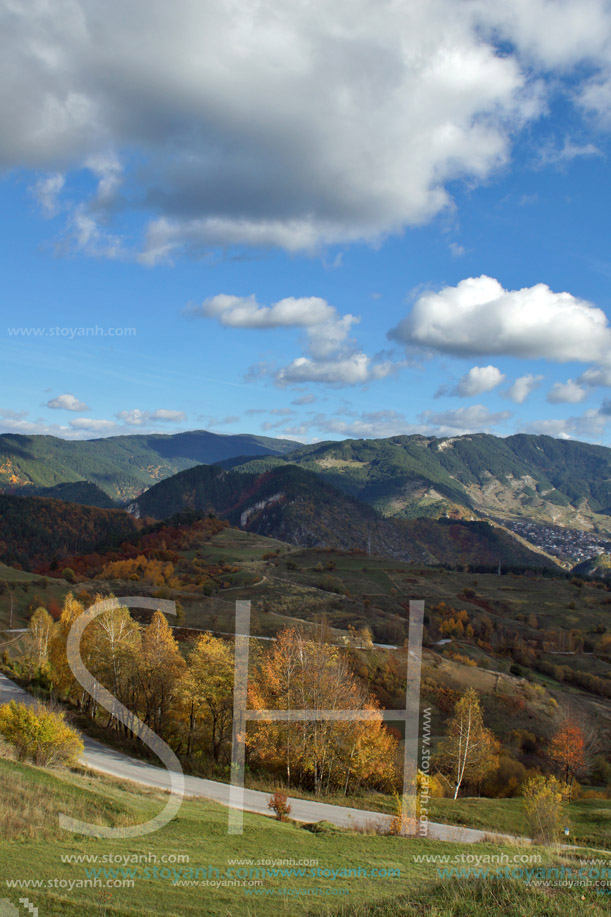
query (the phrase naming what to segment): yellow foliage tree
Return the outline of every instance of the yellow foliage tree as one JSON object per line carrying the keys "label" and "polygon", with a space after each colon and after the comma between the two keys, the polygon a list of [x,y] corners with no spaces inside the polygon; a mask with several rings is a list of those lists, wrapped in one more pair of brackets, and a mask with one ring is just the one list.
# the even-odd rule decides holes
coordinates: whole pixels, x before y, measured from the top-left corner
{"label": "yellow foliage tree", "polygon": [[[304,710],[307,714],[302,721],[259,721],[247,740],[257,759],[271,766],[284,769],[289,786],[292,779],[311,785],[317,793],[327,792],[331,787],[340,788],[347,792],[351,782],[369,782],[381,784],[394,776],[396,742],[384,726],[381,713],[373,699],[369,698],[350,670],[340,649],[312,639],[293,629],[288,629],[280,633],[273,647],[263,655],[257,674],[251,687],[250,704],[256,709]],[[370,720],[334,721],[317,717],[318,713],[368,708],[372,715]]]}
{"label": "yellow foliage tree", "polygon": [[479,783],[498,767],[499,744],[492,732],[484,726],[482,711],[477,693],[473,688],[469,688],[456,703],[453,717],[449,724],[446,737],[442,742],[435,758],[440,769],[452,776],[455,785],[454,798],[456,799],[463,780],[473,783]]}
{"label": "yellow foliage tree", "polygon": [[196,734],[200,742],[209,744],[214,761],[220,761],[224,744],[229,737],[232,718],[234,669],[233,655],[227,643],[209,634],[201,634],[188,657],[186,670],[179,686],[179,695],[183,712],[187,725],[187,754],[191,755],[193,748],[193,739]]}
{"label": "yellow foliage tree", "polygon": [[71,766],[76,765],[85,748],[77,732],[66,724],[63,713],[56,713],[42,706],[30,706],[12,701],[0,707],[0,733],[14,748],[19,760],[31,760],[34,764],[47,767],[64,765]]}

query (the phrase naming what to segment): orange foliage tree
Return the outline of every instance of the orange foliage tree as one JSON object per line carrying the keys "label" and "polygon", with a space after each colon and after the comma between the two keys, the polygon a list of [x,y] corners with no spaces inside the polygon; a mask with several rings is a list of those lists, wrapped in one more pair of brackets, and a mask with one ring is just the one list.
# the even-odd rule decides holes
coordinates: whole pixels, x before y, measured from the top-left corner
{"label": "orange foliage tree", "polygon": [[549,754],[556,767],[562,772],[567,786],[571,786],[575,778],[584,772],[586,767],[586,742],[584,734],[578,724],[571,718],[566,716],[557,733],[550,739]]}

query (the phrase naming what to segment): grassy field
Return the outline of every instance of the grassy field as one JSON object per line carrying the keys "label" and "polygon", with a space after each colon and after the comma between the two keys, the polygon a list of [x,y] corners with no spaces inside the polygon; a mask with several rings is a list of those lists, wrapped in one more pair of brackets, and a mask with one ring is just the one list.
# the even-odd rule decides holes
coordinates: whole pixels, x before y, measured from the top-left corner
{"label": "grassy field", "polygon": [[[456,800],[449,798],[430,798],[427,805],[427,813],[430,821],[498,832],[523,837],[529,837],[529,829],[524,814],[522,797],[508,798],[462,797]],[[599,799],[587,799],[572,801],[567,809],[568,823],[570,830],[570,843],[611,850],[611,800]],[[351,795],[349,799],[341,795],[328,795],[324,801],[337,805],[347,804],[353,807],[386,813],[395,813],[394,797],[378,792],[368,791],[358,795]],[[284,791],[293,796],[301,798],[316,798],[313,794],[292,788]],[[269,790],[269,784],[250,779],[247,784],[254,789]]]}
{"label": "grassy field", "polygon": [[[543,849],[484,844],[464,847],[436,842],[355,834],[323,825],[314,830],[246,813],[243,836],[227,835],[227,809],[203,800],[186,800],[176,820],[158,832],[138,839],[102,840],[71,835],[58,828],[57,812],[115,827],[147,820],[159,811],[165,799],[155,792],[83,772],[48,772],[0,758],[0,896],[15,902],[24,895],[46,915],[140,917],[144,914],[184,917],[192,915],[307,915],[426,914],[481,917],[492,913],[557,917],[563,913],[603,916],[607,902],[593,889],[527,891],[522,880],[476,882],[443,880],[434,861],[423,862],[424,858],[477,854],[485,864],[492,856],[507,864],[529,861],[531,866],[560,864],[559,857]],[[268,874],[249,879],[251,864],[236,864],[240,860],[259,862],[259,869],[304,869],[306,874]],[[11,888],[6,882],[43,882],[45,887]],[[237,880],[226,870],[243,869],[237,882],[261,881],[259,886],[232,883]],[[89,864],[66,862],[66,857],[89,855]],[[106,882],[122,882],[126,876],[132,886],[107,888]],[[564,854],[561,862],[577,865],[575,857]],[[186,869],[202,869],[196,880]],[[306,862],[282,866],[277,860]],[[101,886],[91,887],[96,874]]]}

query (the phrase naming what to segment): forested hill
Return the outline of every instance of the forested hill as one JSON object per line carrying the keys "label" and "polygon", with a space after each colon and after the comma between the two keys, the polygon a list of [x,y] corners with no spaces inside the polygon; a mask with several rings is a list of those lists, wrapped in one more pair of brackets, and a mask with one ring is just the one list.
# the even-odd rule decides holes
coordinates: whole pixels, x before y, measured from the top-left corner
{"label": "forested hill", "polygon": [[[23,494],[34,493],[103,506],[102,494],[84,485],[93,485],[114,501],[125,504],[155,484],[195,465],[216,463],[235,472],[255,474],[290,465],[318,474],[319,479],[378,510],[383,515],[406,519],[449,516],[471,520],[488,517],[517,519],[611,532],[611,449],[590,444],[523,434],[502,438],[482,433],[442,439],[419,436],[401,436],[377,440],[349,440],[298,446],[293,442],[251,435],[222,436],[201,430],[173,435],[135,435],[83,441],[67,441],[53,437],[0,435],[0,492]],[[68,489],[53,491],[59,485],[72,485]]]}
{"label": "forested hill", "polygon": [[211,463],[236,456],[283,455],[295,446],[294,442],[254,435],[221,435],[201,430],[171,435],[158,434],[121,436],[81,441],[71,441],[49,436],[29,436],[6,434],[0,436],[0,493],[24,493],[30,488],[50,488],[62,483],[89,482],[96,485],[116,502],[131,499],[156,482],[200,463]]}
{"label": "forested hill", "polygon": [[471,435],[442,439],[419,436],[400,436],[379,440],[347,440],[300,447],[286,456],[257,457],[248,461],[228,459],[222,466],[248,472],[258,472],[290,462],[317,473],[331,484],[379,509],[383,514],[407,518],[426,515],[435,517],[449,512],[482,514],[547,521],[563,525],[611,528],[611,448],[542,436],[522,434],[501,438],[486,434]]}
{"label": "forested hill", "polygon": [[339,491],[312,472],[289,465],[261,473],[246,474],[214,467],[200,466],[184,471],[156,485],[136,500],[131,510],[138,514],[163,520],[185,510],[214,513],[249,531],[305,547],[330,546],[346,550],[358,550],[419,563],[495,565],[499,562],[507,566],[554,567],[553,562],[543,555],[534,552],[505,532],[484,522],[453,522],[428,519],[404,520],[384,518],[373,508]]}
{"label": "forested hill", "polygon": [[121,510],[108,510],[40,497],[24,497],[0,495],[0,560],[9,564],[19,564],[26,569],[33,569],[41,563],[49,563],[71,554],[81,554],[91,552],[110,539],[120,541],[137,531],[138,523],[132,516]]}

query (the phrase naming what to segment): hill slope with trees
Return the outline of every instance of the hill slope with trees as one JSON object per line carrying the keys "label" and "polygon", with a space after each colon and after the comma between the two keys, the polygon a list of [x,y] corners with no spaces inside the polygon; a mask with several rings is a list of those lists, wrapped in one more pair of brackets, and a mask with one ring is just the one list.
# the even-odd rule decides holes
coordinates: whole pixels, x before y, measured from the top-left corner
{"label": "hill slope with trees", "polygon": [[611,529],[611,449],[597,445],[524,434],[501,438],[486,434],[470,434],[463,436],[441,439],[416,435],[377,440],[347,440],[300,447],[286,456],[260,457],[249,460],[228,460],[222,465],[247,472],[260,472],[289,462],[317,473],[327,481],[347,493],[374,506],[385,515],[402,517],[482,514],[553,522],[574,527]]}
{"label": "hill slope with trees", "polygon": [[0,492],[23,492],[24,488],[49,488],[67,482],[92,482],[116,502],[131,499],[155,482],[200,463],[212,463],[240,455],[281,455],[295,447],[293,442],[254,435],[221,435],[201,430],[170,435],[160,434],[118,436],[92,440],[70,441],[50,436],[27,436],[11,434],[0,435]]}
{"label": "hill slope with trees", "polygon": [[245,530],[304,547],[330,546],[346,550],[355,550],[423,563],[468,564],[555,567],[545,555],[535,553],[503,530],[487,523],[427,519],[405,520],[385,518],[372,507],[340,491],[310,471],[287,464],[260,474],[239,473],[213,466],[199,466],[180,473],[156,485],[138,498],[131,508],[137,515],[165,519],[186,510],[217,514]]}

